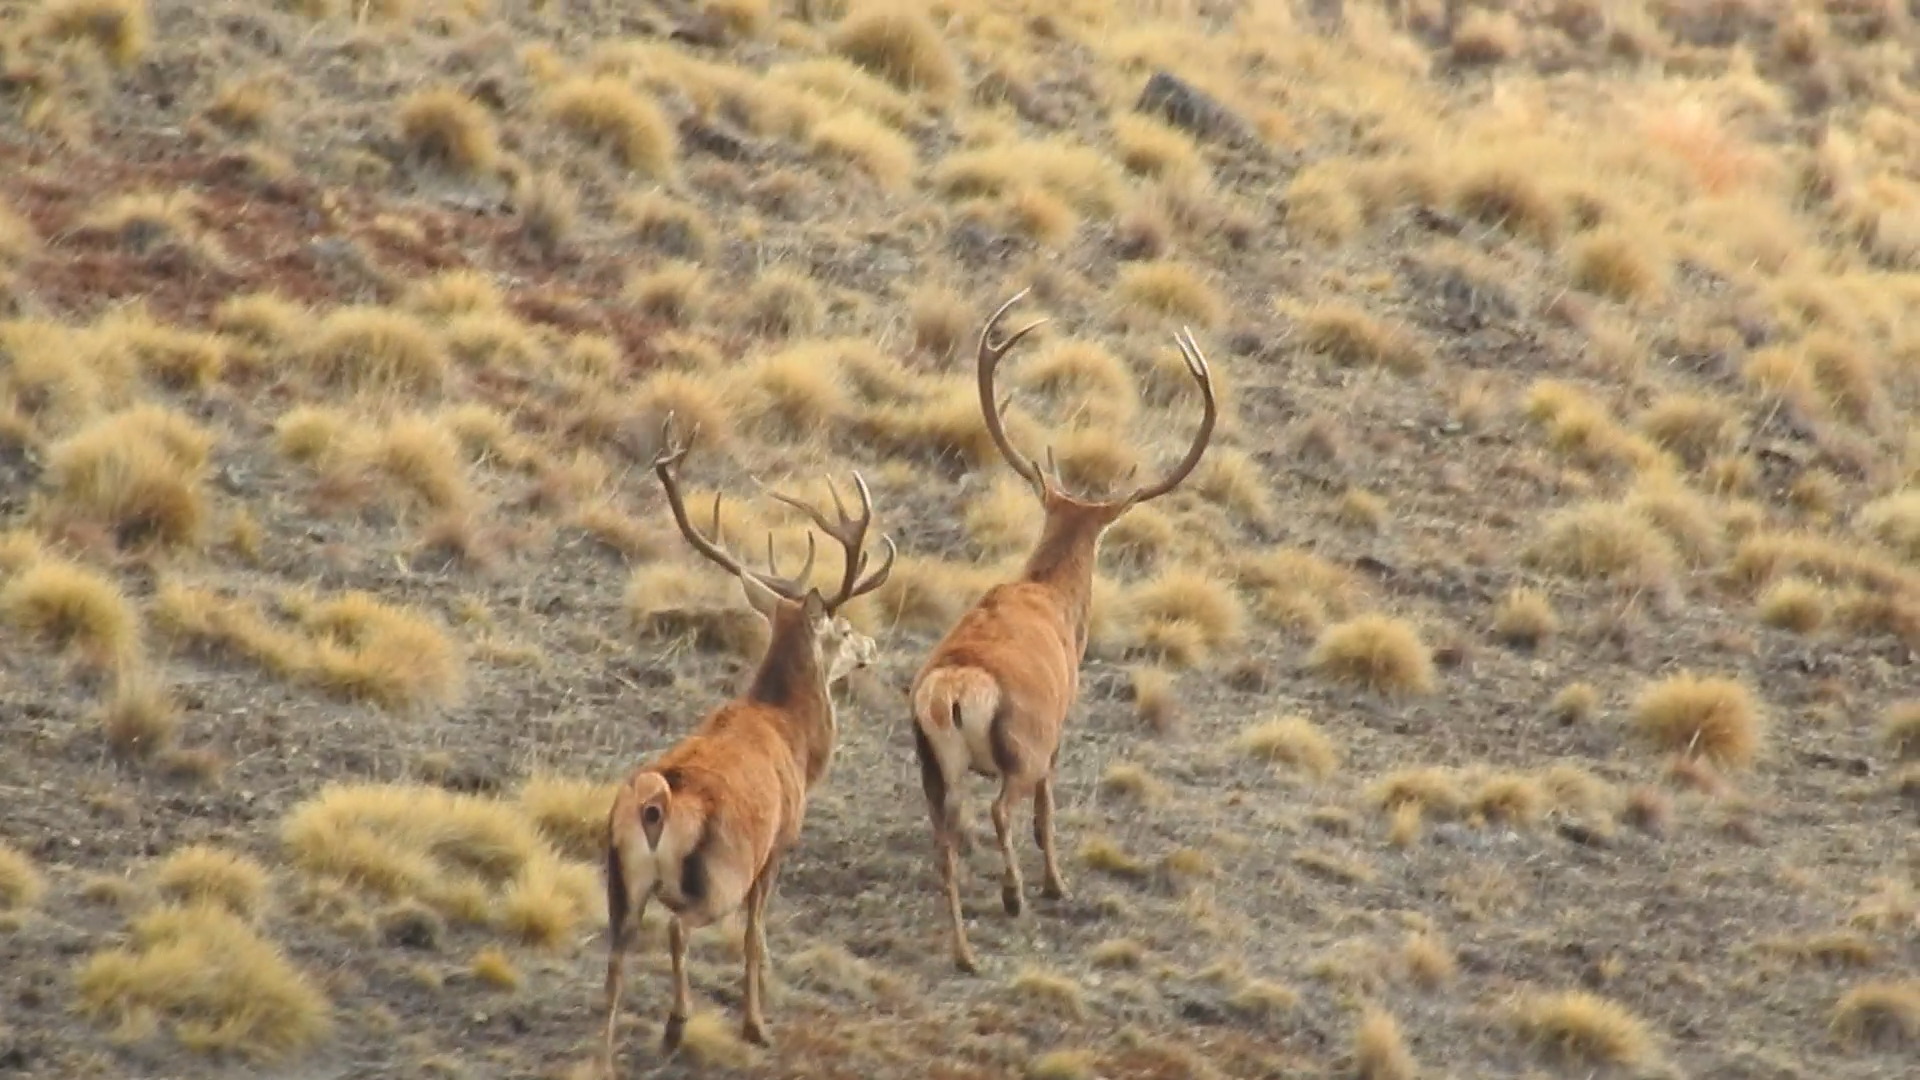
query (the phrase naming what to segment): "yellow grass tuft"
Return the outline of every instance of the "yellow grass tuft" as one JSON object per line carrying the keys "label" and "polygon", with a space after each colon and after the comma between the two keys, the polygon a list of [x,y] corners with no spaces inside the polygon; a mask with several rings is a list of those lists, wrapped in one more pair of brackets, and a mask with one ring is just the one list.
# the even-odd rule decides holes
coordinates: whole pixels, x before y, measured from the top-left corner
{"label": "yellow grass tuft", "polygon": [[1126,186],[1122,173],[1109,159],[1086,146],[1060,137],[995,145],[950,153],[931,172],[933,187],[954,198],[1011,196],[1032,189],[1051,195],[1075,211],[1105,219],[1117,213],[1125,200]]}
{"label": "yellow grass tuft", "polygon": [[1064,973],[1033,966],[1021,968],[1010,982],[1009,988],[1015,995],[1028,1001],[1038,1009],[1076,1018],[1086,1015],[1086,1006],[1081,986]]}
{"label": "yellow grass tuft", "polygon": [[0,588],[0,620],[59,649],[74,649],[91,663],[115,667],[138,658],[140,629],[137,614],[113,580],[83,565],[49,556],[30,565]]}
{"label": "yellow grass tuft", "polygon": [[544,106],[548,116],[579,139],[610,154],[620,166],[650,178],[665,179],[673,175],[678,149],[676,132],[658,106],[620,78],[608,76],[570,78],[547,91]]}
{"label": "yellow grass tuft", "polygon": [[1040,1054],[1027,1065],[1025,1072],[1026,1080],[1094,1080],[1097,1074],[1097,1059],[1091,1051],[1080,1049],[1056,1049]]}
{"label": "yellow grass tuft", "polygon": [[1888,750],[1895,759],[1902,761],[1920,761],[1920,699],[1910,699],[1894,703],[1887,708],[1881,720],[1881,737]]}
{"label": "yellow grass tuft", "polygon": [[1751,763],[1762,748],[1765,722],[1747,686],[1735,679],[1682,672],[1648,684],[1633,704],[1633,724],[1641,736],[1663,750],[1705,758],[1720,766],[1743,766]]}
{"label": "yellow grass tuft", "polygon": [[1246,618],[1238,596],[1225,584],[1200,571],[1174,567],[1135,588],[1128,597],[1127,614],[1142,649],[1180,667],[1199,664],[1240,638]]}
{"label": "yellow grass tuft", "polygon": [[1547,595],[1540,590],[1527,587],[1516,587],[1508,592],[1496,610],[1493,619],[1493,633],[1501,642],[1521,648],[1534,649],[1558,632],[1559,622]]}
{"label": "yellow grass tuft", "polygon": [[150,39],[150,19],[146,0],[49,0],[40,13],[39,32],[50,39],[62,41],[84,41],[90,44],[115,67],[128,68],[144,54]]}
{"label": "yellow grass tuft", "polygon": [[1608,225],[1577,237],[1569,246],[1567,257],[1570,277],[1575,286],[1613,299],[1625,301],[1658,299],[1667,288],[1669,270],[1664,258],[1649,237]]}
{"label": "yellow grass tuft", "polygon": [[827,117],[813,127],[810,136],[814,149],[828,158],[845,162],[855,170],[871,179],[884,190],[901,191],[907,188],[918,166],[917,152],[913,144],[893,128],[863,111],[846,110]]}
{"label": "yellow grass tuft", "polygon": [[1675,393],[1659,397],[1641,413],[1636,422],[1638,429],[1656,445],[1696,468],[1729,449],[1739,434],[1739,417],[1732,407],[1718,398],[1688,393]]}
{"label": "yellow grass tuft", "polygon": [[1834,1006],[1829,1028],[1837,1040],[1853,1049],[1901,1050],[1920,1044],[1920,979],[1883,979],[1859,985],[1846,992]]}
{"label": "yellow grass tuft", "polygon": [[1758,616],[1762,624],[1800,634],[1812,634],[1825,623],[1833,601],[1828,590],[1816,583],[1802,578],[1787,577],[1770,584],[1758,599]]}
{"label": "yellow grass tuft", "polygon": [[422,160],[465,174],[484,174],[496,168],[500,154],[499,141],[492,118],[484,107],[456,89],[437,87],[413,92],[399,102],[396,111],[396,121],[401,137]]}
{"label": "yellow grass tuft", "polygon": [[149,880],[156,894],[164,901],[182,905],[213,904],[241,918],[251,919],[260,912],[266,897],[270,882],[267,870],[252,858],[231,850],[204,844],[195,844],[175,851],[150,870]]}
{"label": "yellow grass tuft", "polygon": [[77,978],[81,1013],[97,1020],[117,1021],[125,1035],[134,1035],[157,1018],[171,1021],[176,1038],[190,1049],[236,1052],[260,1064],[285,1058],[327,1039],[333,1028],[332,1007],[324,994],[271,942],[257,934],[246,922],[219,906],[162,906],[133,922],[130,945],[92,954],[80,968]]}
{"label": "yellow grass tuft", "polygon": [[336,308],[323,317],[302,349],[304,363],[324,385],[332,388],[379,394],[424,394],[439,391],[448,373],[448,357],[442,344],[430,328],[406,311],[362,305]]}
{"label": "yellow grass tuft", "polygon": [[1210,328],[1220,323],[1227,315],[1227,305],[1215,289],[1191,266],[1182,262],[1163,260],[1159,261],[1128,263],[1121,267],[1116,284],[1119,300],[1153,315]]}
{"label": "yellow grass tuft", "polygon": [[483,984],[496,989],[511,990],[518,988],[522,981],[521,973],[508,955],[499,946],[489,945],[477,950],[470,963],[470,971],[474,978]]}
{"label": "yellow grass tuft", "polygon": [[1440,938],[1432,932],[1416,932],[1408,935],[1402,946],[1401,959],[1408,975],[1416,985],[1429,989],[1439,988],[1452,981],[1457,974],[1458,966],[1451,948]]}
{"label": "yellow grass tuft", "polygon": [[1430,363],[1426,347],[1408,332],[1388,325],[1357,306],[1343,301],[1334,301],[1316,307],[1301,317],[1300,330],[1305,348],[1347,366],[1376,365],[1396,374],[1411,375],[1425,370]]}
{"label": "yellow grass tuft", "polygon": [[110,528],[122,543],[152,542],[167,546],[186,546],[198,541],[206,513],[202,482],[213,438],[184,415],[157,405],[143,405],[99,418],[48,449],[48,462],[51,484],[59,512]]}
{"label": "yellow grass tuft", "polygon": [[453,920],[495,926],[532,943],[551,946],[564,942],[575,929],[597,916],[602,900],[593,866],[561,859],[542,837],[539,827],[515,804],[423,787],[330,784],[314,797],[294,808],[282,822],[281,841],[294,864],[308,873],[341,881],[386,899],[415,901]]}
{"label": "yellow grass tuft", "polygon": [[1259,760],[1300,770],[1317,779],[1325,779],[1339,768],[1339,751],[1331,738],[1304,716],[1288,715],[1244,728],[1237,740],[1241,751]]}
{"label": "yellow grass tuft", "polygon": [[1555,511],[1545,519],[1540,534],[1523,550],[1523,558],[1534,567],[1573,578],[1605,580],[1636,590],[1660,590],[1671,584],[1680,555],[1669,537],[1642,517],[1624,513],[1618,505],[1590,502]]}
{"label": "yellow grass tuft", "polygon": [[834,30],[828,41],[833,52],[905,91],[922,93],[938,103],[950,99],[960,87],[961,71],[937,29],[925,15],[910,9],[875,2],[853,10]]}
{"label": "yellow grass tuft", "polygon": [[1353,1066],[1357,1080],[1413,1080],[1419,1068],[1405,1045],[1397,1022],[1391,1015],[1369,1005],[1363,1013],[1354,1035]]}
{"label": "yellow grass tuft", "polygon": [[1134,667],[1129,674],[1129,686],[1136,714],[1154,732],[1164,734],[1172,730],[1178,720],[1178,705],[1174,695],[1174,679],[1170,673],[1159,667]]}
{"label": "yellow grass tuft", "polygon": [[0,914],[12,914],[33,908],[45,893],[45,880],[26,855],[8,844],[0,841]]}
{"label": "yellow grass tuft", "polygon": [[692,263],[677,260],[631,276],[624,287],[623,296],[641,314],[675,326],[688,326],[699,321],[707,305],[709,280],[704,270]]}
{"label": "yellow grass tuft", "polygon": [[1920,488],[1879,497],[1863,505],[1855,516],[1855,525],[1864,534],[1893,552],[1907,562],[1920,568]]}
{"label": "yellow grass tuft", "polygon": [[735,1028],[718,1011],[696,1011],[685,1023],[680,1052],[697,1065],[738,1069],[752,1064],[755,1055],[752,1047],[741,1039]]}
{"label": "yellow grass tuft", "polygon": [[518,802],[549,842],[564,855],[589,861],[597,860],[603,853],[606,825],[615,789],[614,784],[537,772],[522,784],[517,794]]}
{"label": "yellow grass tuft", "polygon": [[438,621],[412,610],[382,603],[366,592],[352,590],[321,600],[304,613],[301,621],[314,639],[309,677],[324,689],[351,699],[368,701],[387,709],[398,711],[457,701],[465,686],[465,662],[459,649]]}
{"label": "yellow grass tuft", "polygon": [[1310,665],[1328,677],[1390,695],[1423,694],[1433,689],[1434,675],[1431,653],[1410,624],[1387,615],[1370,614],[1355,617],[1329,627],[1320,637],[1308,659]]}
{"label": "yellow grass tuft", "polygon": [[1534,995],[1516,1004],[1512,1018],[1521,1035],[1552,1056],[1581,1067],[1612,1065],[1628,1066],[1644,1061],[1651,1053],[1651,1036],[1644,1022],[1618,1003],[1585,990]]}
{"label": "yellow grass tuft", "polygon": [[1100,781],[1101,790],[1108,794],[1151,805],[1163,801],[1168,791],[1166,785],[1157,779],[1143,766],[1130,762],[1116,762],[1108,766]]}

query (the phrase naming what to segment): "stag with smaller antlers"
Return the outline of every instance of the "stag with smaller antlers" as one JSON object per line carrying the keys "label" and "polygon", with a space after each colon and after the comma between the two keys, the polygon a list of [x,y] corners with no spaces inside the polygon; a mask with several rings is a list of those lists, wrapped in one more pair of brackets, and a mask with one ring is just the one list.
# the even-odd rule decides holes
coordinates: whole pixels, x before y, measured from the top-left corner
{"label": "stag with smaller antlers", "polygon": [[671,413],[663,423],[662,450],[653,462],[674,520],[691,548],[738,579],[749,605],[769,622],[770,638],[747,692],[707,713],[695,731],[630,775],[618,790],[608,820],[605,869],[608,901],[609,953],[605,986],[605,1068],[615,1072],[616,1030],[626,951],[649,902],[658,900],[667,910],[673,994],[661,1044],[662,1054],[672,1054],[681,1043],[691,1003],[685,959],[687,934],[744,908],[743,1038],[769,1045],[762,1009],[762,976],[767,957],[763,917],[785,855],[799,838],[809,792],[825,775],[835,748],[837,721],[831,694],[834,683],[875,659],[875,645],[838,614],[846,603],[881,586],[890,574],[897,551],[889,536],[883,562],[869,574],[864,542],[872,517],[871,495],[859,472],[853,473],[861,511],[851,518],[829,478],[838,521],[829,521],[818,509],[774,491],[771,496],[801,511],[844,549],[842,583],[829,598],[807,585],[816,549],[809,529],[805,566],[792,578],[779,576],[768,537],[768,573],[749,571],[720,545],[720,496],[716,493],[710,537],[690,523],[675,473],[698,431],[676,444]]}
{"label": "stag with smaller antlers", "polygon": [[1175,340],[1203,397],[1204,411],[1199,430],[1184,458],[1162,479],[1105,501],[1067,494],[1047,450],[1050,474],[1011,446],[994,398],[995,368],[1009,349],[1046,320],[1031,323],[997,344],[991,341],[1003,316],[1027,291],[1023,290],[1004,303],[987,322],[979,339],[977,370],[980,403],[991,439],[1016,473],[1030,484],[1045,513],[1040,535],[1018,579],[992,587],[953,625],[916,674],[909,691],[924,794],[929,808],[950,924],[953,961],[961,971],[976,973],[979,967],[964,930],[957,874],[958,856],[970,848],[962,817],[961,786],[969,772],[1001,781],[990,812],[1004,867],[1001,902],[1009,916],[1021,914],[1023,885],[1010,829],[1015,806],[1031,797],[1035,840],[1044,861],[1043,897],[1060,900],[1066,892],[1053,847],[1054,782],[1064,724],[1078,695],[1080,668],[1087,646],[1093,576],[1101,535],[1132,507],[1169,493],[1197,467],[1212,435],[1218,411],[1207,362],[1186,329]]}

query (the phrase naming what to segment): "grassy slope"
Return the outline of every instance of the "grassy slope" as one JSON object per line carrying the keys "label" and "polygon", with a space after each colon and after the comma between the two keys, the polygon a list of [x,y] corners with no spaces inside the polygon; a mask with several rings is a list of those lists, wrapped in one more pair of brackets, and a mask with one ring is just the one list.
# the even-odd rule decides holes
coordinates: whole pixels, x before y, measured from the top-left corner
{"label": "grassy slope", "polygon": [[[929,8],[508,2],[373,4],[6,2],[0,156],[0,694],[9,750],[0,760],[0,1061],[33,1074],[200,1075],[208,1052],[348,1075],[571,1076],[593,1047],[601,961],[595,839],[607,785],[736,685],[756,641],[737,596],[680,549],[646,466],[665,408],[703,421],[689,482],[728,492],[734,542],[801,535],[750,483],[864,468],[903,558],[895,583],[856,612],[886,658],[849,688],[840,753],[773,906],[773,1053],[735,1045],[737,926],[701,936],[689,1055],[774,1076],[1049,1076],[1578,1074],[1607,1061],[1650,1075],[1895,1076],[1918,1038],[1913,652],[1920,647],[1920,190],[1910,172],[1920,127],[1907,61],[1920,29],[1896,4],[1479,3],[1449,32],[1428,4],[1350,4],[1336,27],[1282,5],[940,3]],[[1060,831],[1072,897],[1001,917],[989,844],[971,862],[966,899],[983,978],[950,973],[901,689],[944,621],[1019,558],[1037,520],[982,433],[966,380],[978,320],[1020,286],[1053,322],[1008,363],[1017,435],[1093,487],[1176,454],[1197,414],[1169,334],[1194,326],[1231,412],[1196,480],[1109,535],[1084,698],[1062,764]],[[1259,146],[1195,140],[1132,111],[1148,74],[1183,74],[1238,110]],[[666,984],[657,926],[629,1003],[628,1066],[650,1072]]]}

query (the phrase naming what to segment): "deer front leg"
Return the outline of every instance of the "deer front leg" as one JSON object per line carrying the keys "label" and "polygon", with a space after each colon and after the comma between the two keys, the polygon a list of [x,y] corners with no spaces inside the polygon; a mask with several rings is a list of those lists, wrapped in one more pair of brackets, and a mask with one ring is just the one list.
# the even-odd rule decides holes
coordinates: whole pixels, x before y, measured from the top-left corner
{"label": "deer front leg", "polygon": [[661,1050],[663,1055],[672,1055],[680,1046],[690,1009],[690,990],[686,967],[687,933],[681,920],[676,914],[669,922],[669,946],[673,984],[673,999],[662,1037]]}
{"label": "deer front leg", "polygon": [[1034,837],[1043,857],[1044,873],[1042,896],[1054,900],[1064,899],[1066,891],[1057,863],[1054,844],[1053,819],[1054,807],[1052,777],[1042,777],[1036,786],[1034,801]]}

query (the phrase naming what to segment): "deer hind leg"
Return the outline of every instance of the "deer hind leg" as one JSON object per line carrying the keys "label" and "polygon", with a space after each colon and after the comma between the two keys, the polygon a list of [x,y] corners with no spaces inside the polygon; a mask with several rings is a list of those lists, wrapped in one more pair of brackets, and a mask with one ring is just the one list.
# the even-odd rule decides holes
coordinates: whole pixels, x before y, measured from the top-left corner
{"label": "deer hind leg", "polygon": [[1045,898],[1053,900],[1063,899],[1066,894],[1065,885],[1059,870],[1055,853],[1053,823],[1054,800],[1053,795],[1053,777],[1049,775],[1041,778],[1035,786],[1033,828],[1036,843],[1043,857],[1044,871],[1042,894]]}
{"label": "deer hind leg", "polygon": [[764,912],[778,874],[781,855],[775,852],[748,891],[746,899],[746,924],[744,932],[745,976],[743,991],[743,1037],[746,1041],[763,1047],[771,1045],[763,1015],[764,973],[767,957],[764,927]]}
{"label": "deer hind leg", "polygon": [[925,732],[916,721],[914,728],[916,750],[921,768],[923,788],[929,811],[947,910],[952,957],[957,969],[968,974],[978,973],[978,964],[965,933],[958,883],[959,851],[964,849],[959,806],[958,784],[949,782],[945,766]]}
{"label": "deer hind leg", "polygon": [[1012,828],[1012,811],[1026,793],[1028,783],[1017,780],[1015,773],[1003,773],[1001,788],[991,807],[991,815],[1004,865],[1002,885],[1003,908],[1008,915],[1018,917],[1022,912],[1023,881],[1013,843]]}
{"label": "deer hind leg", "polygon": [[630,899],[618,857],[614,855],[608,861],[609,948],[605,984],[604,1064],[609,1080],[616,1074],[616,1035],[619,1006],[624,980],[626,955],[631,943],[633,931],[644,915],[651,896],[643,896],[636,908],[630,908]]}
{"label": "deer hind leg", "polygon": [[674,915],[669,922],[668,934],[673,984],[673,999],[662,1037],[661,1049],[662,1055],[672,1055],[680,1046],[690,1009],[690,990],[686,966],[687,931],[679,915]]}

